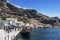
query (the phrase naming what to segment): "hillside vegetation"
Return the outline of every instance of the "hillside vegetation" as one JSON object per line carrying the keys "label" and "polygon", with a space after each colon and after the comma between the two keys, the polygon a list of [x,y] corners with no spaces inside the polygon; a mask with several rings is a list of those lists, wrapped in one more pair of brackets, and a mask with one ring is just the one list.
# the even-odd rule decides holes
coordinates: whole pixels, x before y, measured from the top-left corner
{"label": "hillside vegetation", "polygon": [[0,2],[0,18],[5,18],[3,17],[7,18],[11,18],[9,17],[13,18],[17,18],[19,22],[20,20],[21,22],[21,20],[25,22],[26,23],[31,23],[35,25],[49,25],[47,24],[54,26],[60,26],[60,19],[57,17],[50,17],[45,15],[41,13],[38,13],[36,10],[32,9],[27,9],[19,8],[13,5],[14,4]]}

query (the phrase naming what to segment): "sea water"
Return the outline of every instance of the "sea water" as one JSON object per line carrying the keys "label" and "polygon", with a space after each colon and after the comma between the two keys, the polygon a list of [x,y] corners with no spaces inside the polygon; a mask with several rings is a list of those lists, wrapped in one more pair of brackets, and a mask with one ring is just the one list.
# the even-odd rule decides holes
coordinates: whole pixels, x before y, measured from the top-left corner
{"label": "sea water", "polygon": [[18,40],[60,40],[60,28],[33,28],[29,34],[24,36],[19,37]]}

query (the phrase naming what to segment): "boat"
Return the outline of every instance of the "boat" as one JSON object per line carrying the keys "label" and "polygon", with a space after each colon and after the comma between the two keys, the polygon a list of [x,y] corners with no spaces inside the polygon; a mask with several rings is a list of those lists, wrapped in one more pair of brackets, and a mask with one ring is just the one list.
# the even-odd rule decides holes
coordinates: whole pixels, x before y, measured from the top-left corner
{"label": "boat", "polygon": [[23,26],[22,30],[21,31],[22,34],[25,34],[30,33],[30,30],[29,26]]}
{"label": "boat", "polygon": [[28,26],[24,26],[22,29],[20,34],[23,39],[29,39],[30,37],[30,28]]}

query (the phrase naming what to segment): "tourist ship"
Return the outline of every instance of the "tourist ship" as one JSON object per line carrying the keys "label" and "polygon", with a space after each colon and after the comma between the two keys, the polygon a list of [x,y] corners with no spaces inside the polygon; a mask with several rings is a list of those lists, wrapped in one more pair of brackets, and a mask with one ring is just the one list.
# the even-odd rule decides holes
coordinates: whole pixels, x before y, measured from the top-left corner
{"label": "tourist ship", "polygon": [[28,33],[30,33],[30,29],[29,24],[26,24],[26,25],[22,27],[21,33],[23,34]]}

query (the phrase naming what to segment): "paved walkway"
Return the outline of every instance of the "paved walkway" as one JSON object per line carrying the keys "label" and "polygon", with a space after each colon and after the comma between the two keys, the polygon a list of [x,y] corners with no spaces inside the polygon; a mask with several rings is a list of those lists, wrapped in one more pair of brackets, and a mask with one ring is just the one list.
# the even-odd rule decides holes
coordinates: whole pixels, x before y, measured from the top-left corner
{"label": "paved walkway", "polygon": [[17,31],[13,30],[12,29],[10,33],[8,33],[2,29],[0,29],[0,40],[10,40],[14,39],[14,38],[20,31],[19,30]]}

